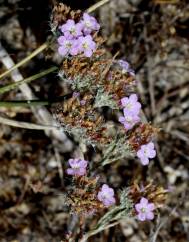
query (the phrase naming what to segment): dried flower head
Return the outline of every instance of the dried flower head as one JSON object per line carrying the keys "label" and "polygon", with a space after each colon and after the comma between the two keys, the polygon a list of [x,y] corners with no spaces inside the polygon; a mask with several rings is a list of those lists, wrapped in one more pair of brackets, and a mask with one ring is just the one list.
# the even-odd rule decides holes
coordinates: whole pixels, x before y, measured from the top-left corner
{"label": "dried flower head", "polygon": [[157,134],[158,130],[158,129],[153,127],[153,126],[148,123],[138,123],[140,124],[133,129],[131,134],[128,140],[128,141],[130,145],[133,149],[133,150],[138,151],[142,145],[149,143],[154,137]]}
{"label": "dried flower head", "polygon": [[104,207],[102,203],[101,202],[97,200],[98,181],[98,177],[94,178],[90,178],[86,176],[75,176],[74,178],[72,187],[68,190],[67,195],[67,203],[70,207],[72,213],[79,214],[85,216],[91,215],[100,209]]}
{"label": "dried flower head", "polygon": [[[63,127],[65,131],[75,135],[87,143],[90,143],[94,145],[100,142],[101,144],[105,143],[109,143],[111,141],[111,137],[107,135],[105,123],[104,119],[101,114],[97,112],[97,110],[93,108],[92,103],[93,100],[90,95],[83,95],[85,96],[80,95],[79,97],[72,97],[64,101],[63,105],[55,106],[54,111],[55,115],[57,119]],[[81,105],[81,101],[86,104],[88,105]]]}
{"label": "dried flower head", "polygon": [[148,182],[148,183],[141,186],[135,182],[134,183],[129,189],[129,196],[132,200],[134,203],[138,203],[141,197],[143,197],[147,198],[150,202],[154,203],[156,208],[161,207],[165,202],[167,198],[168,191],[161,186],[156,185],[151,182]]}
{"label": "dried flower head", "polygon": [[63,24],[69,19],[72,19],[77,22],[81,18],[81,14],[82,14],[80,10],[71,10],[71,8],[62,3],[59,3],[55,5],[52,11],[51,20],[51,28],[53,32],[57,31],[58,27],[59,27]]}

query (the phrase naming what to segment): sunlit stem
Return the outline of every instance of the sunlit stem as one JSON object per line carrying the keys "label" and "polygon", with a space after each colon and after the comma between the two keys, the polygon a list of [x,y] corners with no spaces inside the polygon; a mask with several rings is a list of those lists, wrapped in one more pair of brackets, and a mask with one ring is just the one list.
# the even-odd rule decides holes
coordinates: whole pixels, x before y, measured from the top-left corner
{"label": "sunlit stem", "polygon": [[15,83],[12,83],[3,87],[0,87],[0,94],[2,94],[6,92],[14,89],[25,83],[30,83],[30,82],[40,78],[49,74],[50,73],[51,73],[58,69],[57,67],[52,67],[46,70],[31,76]]}

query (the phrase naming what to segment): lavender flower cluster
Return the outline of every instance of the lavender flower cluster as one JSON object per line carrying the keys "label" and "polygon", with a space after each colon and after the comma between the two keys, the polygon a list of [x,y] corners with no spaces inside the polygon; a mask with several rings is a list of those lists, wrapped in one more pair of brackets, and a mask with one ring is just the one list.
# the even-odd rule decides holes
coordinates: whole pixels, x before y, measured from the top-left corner
{"label": "lavender flower cluster", "polygon": [[[136,94],[132,94],[128,97],[125,97],[121,99],[121,107],[123,108],[123,112],[124,116],[119,117],[119,122],[123,124],[126,130],[129,130],[133,128],[136,124],[140,122],[140,116],[139,116],[141,108],[142,107],[140,101],[139,103],[138,98]],[[137,156],[140,160],[142,165],[148,165],[149,163],[149,159],[153,158],[156,156],[156,152],[154,148],[154,145],[151,141],[150,143],[143,145],[140,148],[137,152]],[[126,61],[120,60],[119,63],[122,68],[127,72],[132,73],[134,76],[134,72],[132,69],[131,70],[129,65]]]}
{"label": "lavender flower cluster", "polygon": [[94,40],[93,41],[93,36],[92,34],[100,29],[100,25],[98,23],[95,18],[86,13],[84,13],[82,19],[77,23],[76,24],[74,20],[68,19],[66,23],[59,27],[63,35],[61,35],[58,39],[59,48],[58,49],[58,53],[62,56],[66,56],[68,55],[75,56],[82,53],[87,57],[91,57],[93,53],[96,49],[96,44]]}
{"label": "lavender flower cluster", "polygon": [[[139,221],[151,220],[154,218],[154,214],[153,211],[155,208],[155,207],[153,203],[149,203],[148,199],[142,197],[139,203],[135,204],[135,209],[137,213],[137,217]],[[78,177],[78,176],[82,176],[86,175],[87,171],[87,169],[88,161],[81,159],[76,159],[78,158],[74,159],[69,159],[68,161],[70,168],[67,169],[67,174]],[[116,204],[115,196],[115,193],[113,189],[106,184],[103,184],[100,190],[97,194],[97,198],[105,207],[109,207]]]}
{"label": "lavender flower cluster", "polygon": [[[60,26],[61,36],[59,36],[58,41],[59,46],[58,51],[59,54],[64,57],[76,56],[82,54],[86,57],[90,57],[94,54],[92,53],[97,49],[97,45],[94,38],[95,32],[99,30],[100,26],[95,18],[86,13],[85,12],[79,22],[76,22],[72,19],[68,19],[64,24]],[[121,108],[123,109],[123,116],[119,117],[119,121],[124,127],[126,131],[130,130],[137,124],[141,121],[140,115],[142,106],[138,99],[137,95],[134,93],[127,97],[123,97],[120,101]],[[145,195],[140,195],[140,201],[136,200],[134,206],[137,217],[139,221],[152,220],[154,217],[154,213],[155,207],[154,203],[150,203],[147,198],[143,197]],[[114,189],[110,187],[106,184],[103,184],[100,189],[95,187],[94,195],[95,199],[100,206],[109,207],[116,204],[115,194]],[[77,158],[68,160],[69,168],[66,169],[67,174],[73,176],[75,180],[80,180],[87,178],[87,167],[89,162],[83,159]],[[140,161],[142,165],[149,165],[149,159],[155,158],[156,154],[153,143],[149,142],[140,146],[136,151],[136,154]],[[135,77],[135,72],[130,66],[128,62],[122,60],[116,61],[122,69],[122,74],[128,73],[131,77]],[[85,100],[81,100],[81,105],[85,105]],[[76,92],[72,96],[77,96],[80,94]]]}
{"label": "lavender flower cluster", "polygon": [[[88,161],[81,159],[69,159],[68,162],[71,168],[68,168],[67,170],[67,174],[74,176],[82,176],[86,175],[87,171],[87,169]],[[106,184],[105,184],[100,188],[102,189],[98,192],[97,197],[98,200],[103,203],[104,206],[107,207],[114,205],[116,201],[115,200],[114,194],[114,190],[111,188]]]}

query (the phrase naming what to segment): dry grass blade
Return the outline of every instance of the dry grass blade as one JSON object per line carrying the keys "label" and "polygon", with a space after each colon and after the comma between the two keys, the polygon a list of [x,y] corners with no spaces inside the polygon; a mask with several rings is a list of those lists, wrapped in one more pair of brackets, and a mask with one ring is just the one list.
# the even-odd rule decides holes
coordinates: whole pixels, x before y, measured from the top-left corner
{"label": "dry grass blade", "polygon": [[49,44],[45,43],[43,44],[28,56],[18,63],[13,66],[5,72],[0,75],[0,79],[6,76],[12,72],[14,70],[15,70],[21,66],[29,61],[45,49],[46,49],[48,45]]}
{"label": "dry grass blade", "polygon": [[57,126],[42,125],[38,124],[31,123],[27,122],[23,122],[17,121],[2,117],[0,117],[0,123],[3,124],[19,128],[27,129],[38,130],[57,130],[61,129]]}

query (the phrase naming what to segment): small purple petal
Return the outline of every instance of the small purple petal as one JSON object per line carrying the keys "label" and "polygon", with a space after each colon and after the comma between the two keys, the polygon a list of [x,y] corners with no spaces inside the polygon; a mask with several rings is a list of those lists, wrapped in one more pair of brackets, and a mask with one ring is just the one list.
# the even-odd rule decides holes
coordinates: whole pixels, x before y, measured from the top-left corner
{"label": "small purple petal", "polygon": [[122,116],[120,117],[119,118],[119,122],[124,123],[125,122],[125,118],[126,117]]}
{"label": "small purple petal", "polygon": [[146,215],[144,213],[140,213],[137,215],[138,219],[138,220],[143,221],[147,220],[146,219]]}
{"label": "small purple petal", "polygon": [[66,170],[66,171],[68,175],[74,175],[74,173],[73,169],[69,168]]}
{"label": "small purple petal", "polygon": [[115,204],[116,200],[115,202],[114,194],[114,190],[107,185],[105,184],[103,184],[102,188],[101,186],[101,191],[98,192],[97,196],[98,200],[102,202],[104,205],[105,206],[107,207],[112,205]]}
{"label": "small purple petal", "polygon": [[155,150],[151,150],[148,155],[149,158],[154,158],[156,155],[156,151]]}
{"label": "small purple petal", "polygon": [[132,102],[137,102],[138,98],[136,94],[131,94],[130,97],[129,97]]}
{"label": "small purple petal", "polygon": [[145,207],[148,203],[148,200],[146,198],[142,197],[140,201],[140,203],[144,206],[145,204]]}
{"label": "small purple petal", "polygon": [[123,107],[127,105],[128,101],[128,99],[129,98],[125,97],[121,99],[121,103]]}
{"label": "small purple petal", "polygon": [[68,50],[61,46],[58,48],[58,53],[62,56],[66,56],[68,54]]}
{"label": "small purple petal", "polygon": [[149,203],[148,205],[148,209],[151,211],[152,211],[156,208],[155,207],[153,203]]}
{"label": "small purple petal", "polygon": [[135,205],[135,208],[137,212],[140,212],[142,207],[143,206],[139,203]]}
{"label": "small purple petal", "polygon": [[152,212],[148,212],[147,214],[146,212],[146,219],[151,220],[155,219],[154,218],[154,214]]}

